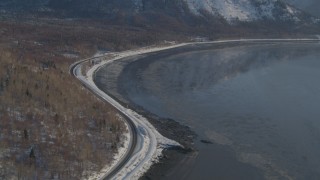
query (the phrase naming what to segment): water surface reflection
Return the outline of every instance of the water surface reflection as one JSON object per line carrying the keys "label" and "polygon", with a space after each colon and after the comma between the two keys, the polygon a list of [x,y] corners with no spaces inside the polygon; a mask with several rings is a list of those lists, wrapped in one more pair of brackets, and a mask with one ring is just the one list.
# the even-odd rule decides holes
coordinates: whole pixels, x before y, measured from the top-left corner
{"label": "water surface reflection", "polygon": [[[123,68],[117,80],[118,91],[129,101],[140,106],[149,111],[163,117],[171,118],[188,125],[203,139],[209,139],[215,143],[214,145],[205,145],[198,142],[199,155],[188,176],[191,180],[195,178],[209,179],[213,177],[222,179],[253,178],[260,179],[259,173],[253,174],[253,167],[263,171],[263,176],[268,179],[320,179],[320,78],[320,44],[291,44],[285,43],[283,44],[245,45],[220,49],[202,50],[181,53],[158,57],[153,56],[145,57],[138,61],[131,62]],[[227,148],[235,155],[235,159],[230,158],[226,150],[220,152],[219,148]],[[230,176],[230,172],[236,174],[236,176]]]}

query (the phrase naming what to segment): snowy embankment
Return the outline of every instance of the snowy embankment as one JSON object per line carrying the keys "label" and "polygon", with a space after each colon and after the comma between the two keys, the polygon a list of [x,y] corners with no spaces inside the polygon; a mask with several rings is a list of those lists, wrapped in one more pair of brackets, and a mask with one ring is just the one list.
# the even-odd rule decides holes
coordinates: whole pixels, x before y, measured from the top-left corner
{"label": "snowy embankment", "polygon": [[[185,44],[181,44],[173,46],[160,48],[146,48],[134,51],[127,51],[119,53],[114,53],[114,58],[107,60],[101,62],[101,63],[94,66],[87,72],[86,76],[83,76],[81,72],[81,64],[77,65],[74,69],[74,73],[79,80],[93,91],[99,96],[101,97],[116,108],[131,120],[135,125],[137,132],[137,142],[135,146],[135,149],[130,159],[121,170],[117,172],[115,176],[112,177],[112,179],[137,179],[143,175],[151,166],[153,163],[157,162],[162,153],[162,150],[167,147],[174,146],[181,146],[180,144],[172,140],[168,139],[164,137],[156,130],[154,126],[149,123],[147,119],[130,109],[125,108],[115,100],[113,99],[98,88],[93,81],[93,77],[94,73],[98,68],[107,63],[110,63],[121,58],[139,54],[162,50],[179,46],[183,46]],[[110,166],[105,167],[101,172],[90,177],[89,179],[102,179],[108,176],[110,171],[116,168],[117,165],[124,159],[127,154],[128,150],[132,144],[132,131],[126,135],[124,147],[120,148],[114,159]],[[103,59],[103,55],[94,58],[99,58]]]}
{"label": "snowy embankment", "polygon": [[[122,58],[137,55],[153,52],[189,45],[227,43],[236,42],[279,42],[319,41],[319,39],[242,39],[238,40],[226,40],[206,42],[185,43],[177,44],[165,47],[150,47],[116,53],[109,53],[108,55],[112,54],[113,58],[105,59],[106,55],[96,56],[95,59],[100,59],[101,63],[94,65],[84,77],[81,73],[81,64],[77,65],[73,72],[79,80],[98,95],[116,108],[131,120],[135,125],[137,133],[137,141],[134,152],[132,153],[130,158],[126,163],[111,179],[137,179],[143,175],[151,166],[154,163],[158,160],[162,153],[163,149],[169,146],[180,146],[180,144],[172,140],[166,138],[159,133],[154,126],[150,124],[148,120],[134,111],[124,107],[112,98],[99,89],[95,84],[93,80],[94,72],[99,68],[108,63],[111,63]],[[120,148],[111,165],[106,167],[99,173],[94,175],[89,179],[102,179],[108,176],[111,171],[115,169],[128,154],[128,150],[132,145],[132,133],[134,132],[129,131],[123,147]]]}

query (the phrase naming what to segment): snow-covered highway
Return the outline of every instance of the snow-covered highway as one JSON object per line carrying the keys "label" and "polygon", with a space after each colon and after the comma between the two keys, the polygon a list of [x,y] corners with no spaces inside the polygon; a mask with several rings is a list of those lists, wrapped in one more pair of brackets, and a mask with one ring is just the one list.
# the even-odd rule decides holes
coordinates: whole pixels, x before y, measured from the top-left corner
{"label": "snow-covered highway", "polygon": [[[106,167],[102,172],[91,177],[91,179],[137,179],[144,174],[161,155],[163,149],[169,146],[180,146],[177,142],[173,141],[162,136],[145,118],[133,111],[122,106],[122,105],[99,89],[94,83],[92,77],[94,72],[101,64],[92,68],[88,71],[87,76],[83,76],[81,69],[83,63],[91,59],[92,58],[80,61],[70,66],[70,73],[74,75],[83,85],[102,100],[114,106],[122,115],[126,117],[125,122],[129,131],[129,135],[124,150],[120,150],[111,166]],[[113,59],[103,63],[110,63],[111,61],[123,57],[120,55]],[[97,58],[102,58],[102,56]]]}
{"label": "snow-covered highway", "polygon": [[[83,85],[102,100],[114,106],[121,114],[127,118],[124,120],[129,130],[125,144],[126,146],[119,150],[119,152],[116,156],[114,162],[99,173],[94,175],[91,179],[137,179],[142,176],[161,155],[163,149],[169,146],[179,146],[179,143],[164,137],[158,132],[154,126],[149,123],[147,119],[130,109],[127,109],[107,94],[99,89],[95,84],[93,80],[94,73],[102,66],[125,57],[159,51],[188,45],[205,44],[229,43],[238,42],[319,42],[319,39],[242,39],[238,40],[225,40],[208,42],[184,43],[163,47],[150,47],[116,53],[112,53],[112,57],[106,58],[105,55],[95,57],[79,61],[70,66],[70,73],[74,75]],[[102,60],[100,63],[95,65],[86,72],[84,76],[81,69],[83,63],[93,59],[98,59]]]}

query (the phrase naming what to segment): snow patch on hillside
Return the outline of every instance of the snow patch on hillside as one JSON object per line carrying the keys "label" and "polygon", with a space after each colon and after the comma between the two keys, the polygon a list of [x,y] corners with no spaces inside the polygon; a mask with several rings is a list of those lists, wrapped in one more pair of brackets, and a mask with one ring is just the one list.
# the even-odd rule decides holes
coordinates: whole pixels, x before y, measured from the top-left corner
{"label": "snow patch on hillside", "polygon": [[[269,19],[273,20],[278,18],[287,20],[290,19],[295,21],[299,20],[297,16],[298,12],[296,9],[289,5],[282,7],[280,2],[277,0],[184,0],[188,7],[190,12],[198,16],[202,16],[203,12],[209,13],[210,15],[217,16],[221,16],[229,22],[236,20],[243,21],[253,21],[263,19]],[[280,17],[275,17],[276,11],[280,11]]]}
{"label": "snow patch on hillside", "polygon": [[186,0],[186,2],[188,6],[192,13],[196,15],[201,15],[201,11],[205,11],[210,14],[213,15],[220,15],[229,21],[236,19],[238,19],[242,21],[247,21],[252,20],[256,18],[256,13],[255,9],[251,6],[251,4],[249,0],[222,0],[224,1],[218,0]]}

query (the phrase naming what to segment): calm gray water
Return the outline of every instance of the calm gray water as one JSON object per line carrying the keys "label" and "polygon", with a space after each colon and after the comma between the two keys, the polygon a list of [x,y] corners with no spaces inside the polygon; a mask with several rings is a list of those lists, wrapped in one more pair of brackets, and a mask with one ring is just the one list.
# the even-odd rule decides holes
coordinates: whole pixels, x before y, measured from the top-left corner
{"label": "calm gray water", "polygon": [[[120,92],[131,102],[161,117],[171,118],[191,127],[199,136],[196,145],[199,150],[197,159],[183,178],[190,179],[258,179],[264,178],[269,179],[320,179],[320,44],[284,44],[243,45],[207,50],[200,50],[164,56],[157,59],[151,58],[137,61],[127,64],[118,78]],[[200,138],[215,142],[211,145],[199,143]]]}

